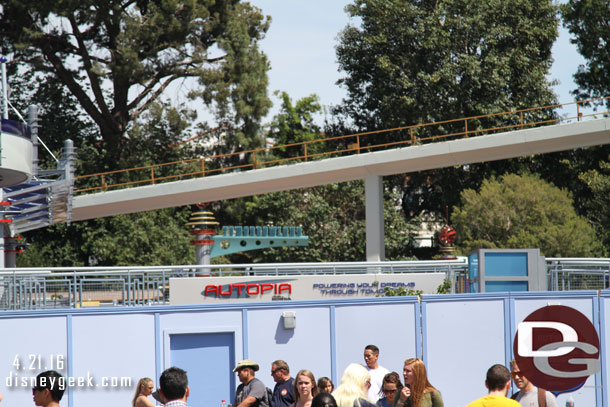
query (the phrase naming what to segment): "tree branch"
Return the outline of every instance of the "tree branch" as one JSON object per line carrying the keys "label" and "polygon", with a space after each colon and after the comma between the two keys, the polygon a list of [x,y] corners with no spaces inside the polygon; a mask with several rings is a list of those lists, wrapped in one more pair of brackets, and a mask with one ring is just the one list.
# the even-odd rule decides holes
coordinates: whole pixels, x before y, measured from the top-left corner
{"label": "tree branch", "polygon": [[140,114],[155,100],[159,97],[171,82],[181,76],[175,74],[167,78],[162,85],[153,92],[150,96],[143,104],[130,114],[130,120],[135,120],[138,116]]}
{"label": "tree branch", "polygon": [[106,118],[111,120],[111,114],[105,101],[102,89],[101,89],[97,75],[93,71],[93,66],[86,47],[82,39],[82,35],[73,15],[69,15],[68,19],[72,27],[73,32],[78,44],[78,55],[82,58],[84,67],[93,93],[97,104],[101,112]]}
{"label": "tree branch", "polygon": [[39,46],[44,56],[52,65],[54,69],[53,73],[55,73],[59,78],[68,88],[77,99],[82,106],[100,128],[103,133],[103,129],[116,131],[116,127],[113,122],[109,123],[106,121],[104,117],[78,83],[70,72],[66,68],[60,59],[55,53],[52,43],[47,37],[42,39]]}
{"label": "tree branch", "polygon": [[[143,91],[139,93],[137,97],[130,102],[127,107],[129,111],[130,111],[138,106],[142,100],[146,98],[152,91],[157,84],[161,82],[162,78],[168,75],[165,70],[161,70],[150,80]],[[176,73],[176,69],[173,69],[174,72],[168,79],[170,82],[178,78],[187,77],[193,77],[197,76],[197,73],[190,73],[186,70],[181,71],[180,73]],[[184,62],[182,63],[176,64],[176,67],[185,66],[190,66],[193,64],[190,62]],[[168,84],[166,80],[161,86],[164,90]],[[150,103],[150,101],[146,101],[146,105]],[[155,94],[157,93],[155,90]]]}

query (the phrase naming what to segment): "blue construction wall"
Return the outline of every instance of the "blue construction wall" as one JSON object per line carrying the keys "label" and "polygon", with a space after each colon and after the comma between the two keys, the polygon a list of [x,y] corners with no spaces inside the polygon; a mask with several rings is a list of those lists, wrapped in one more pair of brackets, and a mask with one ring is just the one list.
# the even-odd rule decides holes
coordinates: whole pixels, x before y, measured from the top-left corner
{"label": "blue construction wall", "polygon": [[[573,307],[589,317],[597,328],[601,341],[602,372],[590,378],[585,386],[574,394],[577,406],[607,406],[607,388],[606,315],[610,315],[610,292],[588,292],[499,294],[425,295],[421,303],[414,297],[212,305],[93,309],[0,313],[0,326],[3,345],[0,350],[0,392],[4,393],[4,406],[19,407],[32,406],[31,384],[17,383],[57,364],[61,359],[65,375],[84,380],[83,386],[71,388],[62,401],[62,406],[82,406],[129,405],[138,378],[148,376],[156,380],[162,370],[179,361],[188,372],[191,380],[193,406],[216,407],[222,399],[232,402],[236,381],[231,369],[236,361],[247,358],[257,361],[262,366],[257,375],[270,388],[274,384],[270,374],[271,362],[276,359],[287,360],[293,375],[302,368],[312,370],[317,377],[330,376],[337,385],[344,367],[353,362],[363,363],[363,348],[371,343],[381,347],[380,364],[401,374],[404,360],[413,357],[424,357],[431,381],[442,393],[447,406],[462,406],[485,393],[484,376],[490,365],[497,363],[507,364],[512,356],[512,340],[518,323],[531,312],[550,303]],[[287,330],[282,326],[282,311],[296,311],[296,330]],[[120,383],[120,378],[131,378],[131,384]],[[91,377],[94,387],[87,387],[86,379]],[[565,396],[560,396],[559,405],[565,405]]]}
{"label": "blue construction wall", "polygon": [[[594,291],[575,291],[573,292],[534,292],[443,295],[424,296],[422,303],[422,321],[423,351],[431,382],[441,390],[445,400],[450,400],[452,405],[459,406],[467,404],[481,394],[485,394],[484,377],[487,368],[496,363],[503,363],[508,367],[513,356],[512,347],[518,324],[532,312],[548,305],[563,305],[576,309],[588,317],[600,333],[606,323],[600,316],[600,298],[603,302],[606,294],[599,295]],[[589,377],[584,386],[573,394],[577,406],[607,406],[607,393],[608,380],[603,369],[601,374]],[[607,364],[606,342],[600,334],[601,346],[602,370]],[[564,406],[567,399],[567,395],[559,395],[557,405]]]}

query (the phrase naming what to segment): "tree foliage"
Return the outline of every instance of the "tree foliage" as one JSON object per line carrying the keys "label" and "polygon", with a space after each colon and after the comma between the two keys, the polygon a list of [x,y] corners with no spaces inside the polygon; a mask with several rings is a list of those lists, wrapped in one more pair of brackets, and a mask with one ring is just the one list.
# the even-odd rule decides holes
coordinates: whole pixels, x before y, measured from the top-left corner
{"label": "tree foliage", "polygon": [[[7,68],[11,103],[19,114],[26,118],[29,105],[37,105],[39,121],[38,136],[39,140],[46,145],[57,158],[66,139],[71,139],[78,150],[79,164],[84,165],[86,170],[93,172],[102,171],[92,164],[99,162],[99,149],[94,153],[91,149],[97,142],[98,131],[95,125],[86,114],[82,112],[76,100],[63,85],[52,79],[31,71],[19,71],[16,64],[9,64]],[[57,165],[51,156],[41,144],[38,152],[39,168],[46,169],[54,169]],[[20,120],[14,110],[10,109],[9,116],[14,120]],[[79,167],[79,173],[83,167]]]}
{"label": "tree foliage", "polygon": [[[563,22],[573,36],[572,42],[576,45],[579,52],[586,60],[585,65],[580,65],[573,79],[579,88],[571,92],[579,99],[601,98],[610,95],[610,23],[610,5],[607,0],[570,0],[562,6]],[[594,105],[605,104],[610,109],[610,100],[594,102]]]}
{"label": "tree foliage", "polygon": [[557,9],[550,0],[497,0],[478,2],[469,0],[415,1],[389,0],[356,0],[345,9],[361,24],[346,27],[340,36],[337,54],[340,67],[347,75],[338,82],[347,89],[348,95],[340,110],[353,119],[358,127],[369,130],[508,111],[553,102],[554,96],[546,77],[552,64],[551,49],[557,35]]}
{"label": "tree foliage", "polygon": [[580,174],[580,178],[586,185],[589,189],[592,195],[585,205],[587,216],[595,228],[600,238],[603,243],[606,256],[610,247],[610,213],[608,209],[610,206],[610,156],[607,160],[601,160],[599,163],[599,169],[592,169]]}
{"label": "tree foliage", "polygon": [[275,92],[282,100],[280,112],[275,116],[270,125],[269,138],[273,139],[277,145],[283,145],[311,141],[322,138],[321,129],[314,121],[314,114],[321,112],[322,108],[317,95],[311,95],[298,100],[294,105],[289,95],[285,92]]}
{"label": "tree foliage", "polygon": [[220,116],[228,117],[228,106],[233,106],[235,111],[234,123],[240,126],[236,138],[245,132],[251,137],[270,103],[266,94],[266,59],[257,48],[257,41],[263,37],[269,22],[255,7],[237,0],[171,0],[167,1],[147,0],[63,0],[59,1],[37,0],[6,0],[0,10],[0,39],[5,53],[9,53],[27,69],[53,77],[66,87],[99,128],[103,143],[112,162],[121,156],[125,136],[131,123],[157,100],[172,82],[186,78],[198,78],[206,87],[206,103],[216,102]]}
{"label": "tree foliage", "polygon": [[[229,257],[232,262],[281,262],[366,261],[366,242],[364,185],[362,181],[349,182],[256,196],[240,201],[241,207],[240,217],[246,225],[264,226],[268,225],[287,226],[301,226],[304,233],[310,238],[308,247],[296,247],[276,248],[247,252]],[[398,195],[387,192],[384,205],[386,256],[387,260],[403,260],[411,258],[410,248],[413,240],[414,226],[407,223],[401,211],[397,209]],[[220,217],[221,223],[226,224],[224,219]]]}
{"label": "tree foliage", "polygon": [[[557,6],[550,0],[496,0],[481,2],[466,0],[433,0],[414,1],[392,0],[356,0],[346,9],[355,22],[340,33],[337,51],[338,62],[345,75],[338,83],[347,89],[347,97],[335,112],[346,116],[361,130],[367,131],[509,111],[554,103],[555,99],[548,76],[552,63],[551,48],[558,34]],[[404,186],[404,212],[418,214],[423,211],[438,215],[443,214],[445,205],[458,205],[460,191],[466,188],[478,188],[483,179],[525,169],[531,164],[529,158],[440,169],[410,174],[408,182],[402,177],[394,177],[395,186]],[[518,123],[518,115],[468,121],[469,130]],[[464,132],[464,122],[435,127],[439,133],[427,133],[425,129],[416,130],[416,137]],[[410,138],[408,133],[394,132],[385,137],[388,141]],[[550,110],[544,110],[529,119],[548,119],[555,114]],[[376,142],[384,141],[378,135],[374,137]]]}
{"label": "tree foliage", "polygon": [[75,223],[69,226],[62,224],[30,232],[25,235],[31,245],[18,259],[18,267],[70,266],[115,266],[138,265],[172,265],[193,264],[195,260],[195,252],[190,243],[191,238],[185,225],[190,214],[189,208],[172,208],[160,210],[102,218]]}
{"label": "tree foliage", "polygon": [[[77,222],[70,225],[62,224],[27,232],[23,235],[31,245],[18,259],[18,267],[53,266],[93,266],[184,264],[192,264],[196,258],[186,226],[190,210],[183,207],[123,215]],[[131,159],[133,164],[147,164],[175,159],[179,151],[169,146],[166,142],[182,138],[188,126],[188,120],[192,112],[172,108],[165,104],[154,103],[131,127],[124,144],[132,151]],[[69,96],[58,92],[53,99],[43,103],[42,122],[51,122],[53,114],[58,113],[57,122],[64,129],[70,129],[69,120],[51,106],[64,106],[67,117],[73,112],[74,102]],[[99,161],[97,146],[88,144],[84,139],[82,145],[77,150],[79,157],[77,164],[79,171],[92,171]],[[59,130],[57,136],[66,136]],[[80,123],[74,123],[70,126],[78,127]],[[52,108],[48,111],[47,104]]]}
{"label": "tree foliage", "polygon": [[[301,226],[304,234],[310,237],[309,247],[274,248],[247,252],[230,256],[230,261],[235,263],[250,262],[345,261],[364,261],[366,245],[364,182],[354,181],[310,188],[287,191],[215,203],[213,206],[222,225],[238,224],[252,226],[276,225]],[[313,116],[322,109],[315,94],[301,99],[293,103],[288,94],[282,93],[282,107],[269,126],[268,137],[282,144],[288,144],[324,138],[319,127],[313,120]],[[410,258],[414,226],[406,222],[399,205],[399,193],[386,184],[384,215],[385,225],[386,257],[393,260]],[[286,157],[283,150],[275,150],[273,154],[278,158]]]}
{"label": "tree foliage", "polygon": [[464,190],[461,195],[461,206],[454,209],[453,222],[458,234],[458,246],[465,251],[481,248],[539,248],[546,257],[583,257],[600,255],[602,248],[595,235],[595,231],[585,218],[577,215],[572,205],[571,195],[564,190],[559,189],[533,175],[522,175],[508,174],[498,179],[492,179],[484,181],[479,192],[471,189]]}

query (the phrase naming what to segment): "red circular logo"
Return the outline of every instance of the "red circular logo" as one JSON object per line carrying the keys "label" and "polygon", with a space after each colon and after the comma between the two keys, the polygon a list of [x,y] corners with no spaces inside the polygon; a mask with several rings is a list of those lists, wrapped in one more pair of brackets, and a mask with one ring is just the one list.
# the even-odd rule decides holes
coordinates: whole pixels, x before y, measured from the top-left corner
{"label": "red circular logo", "polygon": [[287,392],[287,389],[282,389],[281,394],[282,396],[286,396]]}
{"label": "red circular logo", "polygon": [[516,362],[524,376],[536,386],[552,391],[557,394],[573,391],[583,386],[588,377],[600,370],[599,353],[600,346],[599,337],[595,328],[588,318],[580,312],[570,307],[558,305],[553,305],[536,310],[526,317],[519,325],[513,343],[513,350]]}

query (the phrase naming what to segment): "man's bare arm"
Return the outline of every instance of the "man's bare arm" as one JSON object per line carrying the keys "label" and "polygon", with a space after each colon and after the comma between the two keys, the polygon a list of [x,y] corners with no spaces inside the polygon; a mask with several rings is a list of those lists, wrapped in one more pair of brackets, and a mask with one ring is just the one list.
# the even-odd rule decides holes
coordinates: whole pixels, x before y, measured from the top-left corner
{"label": "man's bare arm", "polygon": [[252,396],[248,396],[236,407],[249,407],[253,406],[256,402],[258,400],[254,397]]}

